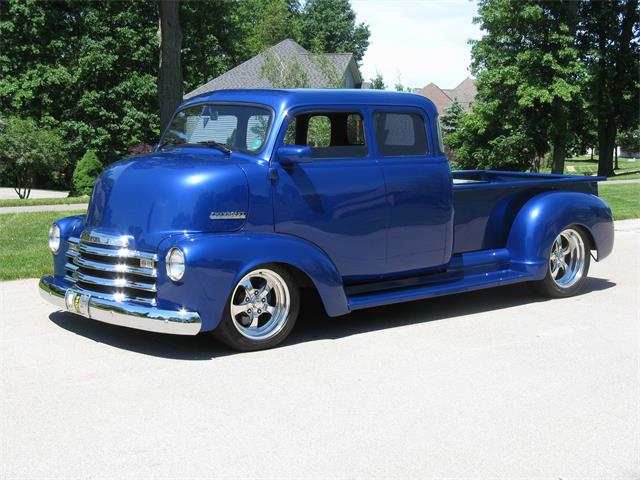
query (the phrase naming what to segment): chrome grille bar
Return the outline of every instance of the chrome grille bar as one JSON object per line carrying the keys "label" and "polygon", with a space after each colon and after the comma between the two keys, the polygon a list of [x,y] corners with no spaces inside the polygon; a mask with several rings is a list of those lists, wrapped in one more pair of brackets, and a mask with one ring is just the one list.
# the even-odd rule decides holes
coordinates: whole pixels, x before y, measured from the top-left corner
{"label": "chrome grille bar", "polygon": [[117,302],[135,302],[155,306],[157,289],[156,285],[158,256],[154,253],[128,249],[132,242],[131,237],[116,235],[109,235],[101,232],[85,231],[79,237],[72,237],[68,239],[67,257],[65,281],[71,284],[76,291],[96,297]]}
{"label": "chrome grille bar", "polygon": [[129,273],[149,277],[156,278],[157,274],[155,269],[131,266],[124,264],[113,264],[98,262],[86,259],[80,256],[75,258],[74,263],[78,266],[93,270],[115,273]]}
{"label": "chrome grille bar", "polygon": [[132,281],[125,278],[118,278],[112,279],[93,276],[85,274],[79,271],[74,271],[73,277],[75,280],[94,285],[98,285],[108,287],[129,288],[147,291],[150,292],[156,292],[156,288],[155,284]]}
{"label": "chrome grille bar", "polygon": [[123,294],[112,294],[92,291],[76,285],[74,286],[74,290],[82,294],[86,294],[91,296],[105,299],[118,302],[135,302],[144,304],[152,306],[156,306],[156,299],[147,298],[141,297],[127,296]]}
{"label": "chrome grille bar", "polygon": [[79,251],[82,253],[86,253],[94,255],[110,257],[111,258],[143,258],[155,261],[159,260],[156,254],[126,249],[128,248],[110,249],[92,246],[80,242],[79,247]]}

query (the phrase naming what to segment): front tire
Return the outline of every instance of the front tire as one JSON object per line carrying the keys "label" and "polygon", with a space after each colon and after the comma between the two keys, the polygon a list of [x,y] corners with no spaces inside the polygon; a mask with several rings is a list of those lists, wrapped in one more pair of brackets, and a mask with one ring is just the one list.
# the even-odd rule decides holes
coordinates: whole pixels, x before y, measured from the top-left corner
{"label": "front tire", "polygon": [[551,247],[545,279],[536,282],[532,282],[532,286],[541,294],[554,298],[563,298],[572,296],[579,292],[587,278],[590,265],[590,238],[580,226],[569,226],[556,237]]}
{"label": "front tire", "polygon": [[231,348],[241,351],[251,351],[271,348],[279,344],[288,336],[296,321],[300,310],[300,298],[299,289],[289,271],[278,265],[266,265],[254,269],[241,278],[234,288],[229,298],[220,323],[212,335]]}

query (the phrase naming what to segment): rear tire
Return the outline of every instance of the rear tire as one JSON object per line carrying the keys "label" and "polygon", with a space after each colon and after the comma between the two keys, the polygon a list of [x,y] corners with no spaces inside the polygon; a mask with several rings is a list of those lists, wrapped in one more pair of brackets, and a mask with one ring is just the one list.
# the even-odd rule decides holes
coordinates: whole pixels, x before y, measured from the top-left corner
{"label": "rear tire", "polygon": [[554,239],[550,251],[545,278],[541,281],[531,282],[532,287],[540,294],[554,298],[563,298],[572,296],[578,293],[586,281],[590,265],[590,252],[591,248],[589,236],[581,227],[571,225],[566,228]]}
{"label": "rear tire", "polygon": [[251,270],[236,284],[227,302],[220,324],[212,333],[214,337],[231,348],[240,351],[253,351],[271,348],[282,342],[290,333],[298,317],[300,308],[300,298],[299,289],[289,271],[278,265],[265,265]]}

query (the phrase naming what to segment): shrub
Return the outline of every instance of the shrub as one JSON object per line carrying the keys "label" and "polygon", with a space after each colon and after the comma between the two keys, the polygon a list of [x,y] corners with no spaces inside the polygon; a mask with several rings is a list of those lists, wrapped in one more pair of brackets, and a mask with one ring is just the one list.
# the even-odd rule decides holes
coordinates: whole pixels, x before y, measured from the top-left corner
{"label": "shrub", "polygon": [[0,176],[3,182],[12,186],[20,198],[28,198],[33,187],[36,176],[45,174],[55,177],[67,166],[67,157],[61,136],[57,130],[42,126],[34,120],[28,118],[11,117],[0,120]]}
{"label": "shrub", "polygon": [[102,164],[98,158],[96,152],[92,150],[88,150],[78,162],[74,170],[72,181],[72,188],[71,195],[75,196],[84,195],[90,195],[96,180],[103,168]]}

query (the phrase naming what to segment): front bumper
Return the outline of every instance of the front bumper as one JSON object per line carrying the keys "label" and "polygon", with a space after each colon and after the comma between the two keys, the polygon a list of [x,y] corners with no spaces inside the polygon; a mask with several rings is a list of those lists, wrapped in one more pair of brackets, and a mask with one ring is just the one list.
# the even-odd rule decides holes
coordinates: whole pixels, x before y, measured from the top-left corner
{"label": "front bumper", "polygon": [[131,303],[118,302],[94,296],[83,295],[62,283],[57,282],[53,276],[45,276],[40,279],[39,287],[40,295],[46,300],[63,310],[106,323],[154,332],[184,335],[196,335],[201,330],[201,320],[199,314],[195,312],[165,310]]}

